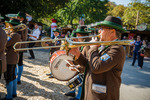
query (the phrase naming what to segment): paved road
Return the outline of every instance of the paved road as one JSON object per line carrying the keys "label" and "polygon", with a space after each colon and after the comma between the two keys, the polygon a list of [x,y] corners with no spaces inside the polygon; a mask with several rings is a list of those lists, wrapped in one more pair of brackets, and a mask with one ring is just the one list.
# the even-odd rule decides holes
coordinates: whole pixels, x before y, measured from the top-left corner
{"label": "paved road", "polygon": [[140,70],[136,68],[137,64],[137,61],[134,67],[130,66],[132,62],[132,58],[126,58],[122,75],[122,81],[120,93],[120,100],[150,100],[150,60],[145,60],[144,63],[143,69]]}

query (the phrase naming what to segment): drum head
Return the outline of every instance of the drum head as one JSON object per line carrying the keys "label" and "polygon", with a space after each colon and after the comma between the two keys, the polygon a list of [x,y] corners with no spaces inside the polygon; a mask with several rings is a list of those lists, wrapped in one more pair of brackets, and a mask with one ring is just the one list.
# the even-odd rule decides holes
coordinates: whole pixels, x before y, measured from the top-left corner
{"label": "drum head", "polygon": [[68,56],[65,54],[61,54],[63,55],[60,55],[54,59],[52,63],[51,64],[51,68],[50,66],[51,70],[51,71],[55,78],[61,81],[67,81],[74,77],[77,73],[78,72],[72,71],[70,70],[69,67],[66,66],[67,62],[64,60],[71,60],[72,62],[73,58],[72,56]]}

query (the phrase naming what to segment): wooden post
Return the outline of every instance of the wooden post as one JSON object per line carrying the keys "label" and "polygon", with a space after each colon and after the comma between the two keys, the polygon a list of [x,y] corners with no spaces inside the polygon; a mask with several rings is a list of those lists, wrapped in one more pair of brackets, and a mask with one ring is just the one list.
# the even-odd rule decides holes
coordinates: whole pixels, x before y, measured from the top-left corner
{"label": "wooden post", "polygon": [[136,28],[134,29],[138,29],[137,28],[139,17],[139,9],[137,12],[136,24]]}

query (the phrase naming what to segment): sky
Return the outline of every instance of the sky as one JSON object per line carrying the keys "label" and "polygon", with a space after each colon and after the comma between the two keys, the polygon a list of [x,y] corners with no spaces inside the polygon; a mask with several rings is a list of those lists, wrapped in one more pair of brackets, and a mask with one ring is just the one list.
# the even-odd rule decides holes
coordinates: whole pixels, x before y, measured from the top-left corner
{"label": "sky", "polygon": [[[133,0],[110,0],[111,2],[115,2],[118,6],[120,4],[125,6],[129,5],[127,4],[129,3]],[[141,0],[141,2],[144,2],[146,0]]]}

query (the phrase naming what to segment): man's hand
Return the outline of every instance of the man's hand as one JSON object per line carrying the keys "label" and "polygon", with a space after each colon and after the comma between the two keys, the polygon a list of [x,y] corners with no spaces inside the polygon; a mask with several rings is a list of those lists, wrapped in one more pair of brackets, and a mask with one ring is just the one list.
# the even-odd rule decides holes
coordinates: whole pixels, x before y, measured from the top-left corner
{"label": "man's hand", "polygon": [[[91,38],[93,39],[89,42],[97,42],[99,40],[96,38]],[[100,45],[90,45],[90,48],[96,47],[100,47]]]}
{"label": "man's hand", "polygon": [[73,71],[78,71],[79,73],[79,71],[78,69],[79,65],[74,65],[72,61],[68,60],[64,60],[67,62],[66,66],[69,67],[70,70]]}
{"label": "man's hand", "polygon": [[74,55],[76,60],[77,59],[78,59],[81,53],[80,52],[79,48],[73,48],[68,52]]}
{"label": "man's hand", "polygon": [[27,34],[31,37],[37,38],[38,37],[31,35],[33,34]]}
{"label": "man's hand", "polygon": [[31,37],[34,35],[31,34],[27,34]]}

